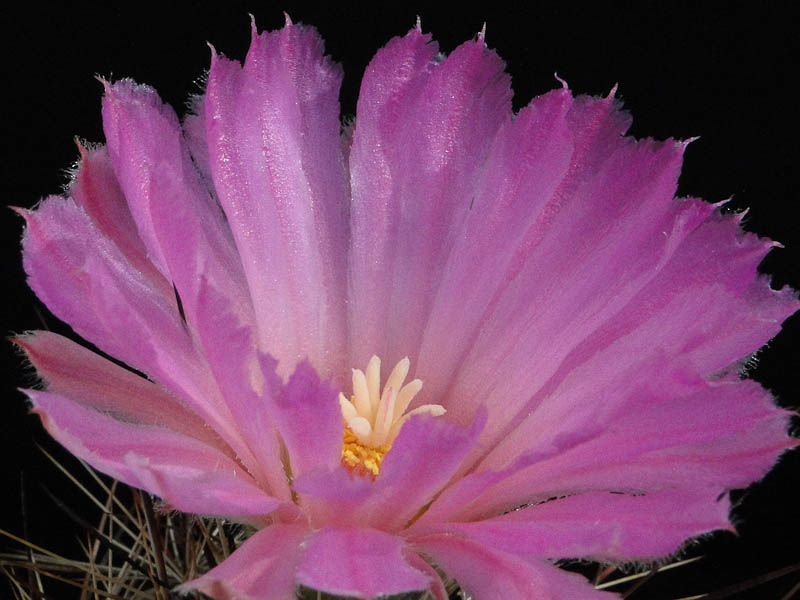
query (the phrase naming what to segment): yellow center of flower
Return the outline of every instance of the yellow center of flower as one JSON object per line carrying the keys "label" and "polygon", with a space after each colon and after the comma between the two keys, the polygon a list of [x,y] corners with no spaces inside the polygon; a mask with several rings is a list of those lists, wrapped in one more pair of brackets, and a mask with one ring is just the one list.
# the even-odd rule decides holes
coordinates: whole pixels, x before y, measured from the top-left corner
{"label": "yellow center of flower", "polygon": [[349,400],[342,394],[338,397],[345,425],[342,455],[342,464],[354,473],[375,478],[379,473],[382,462],[403,425],[412,415],[426,413],[436,416],[444,414],[445,410],[442,406],[433,404],[423,405],[405,412],[422,387],[422,381],[415,379],[404,385],[410,366],[409,358],[405,358],[398,362],[387,379],[385,385],[380,390],[380,374],[381,360],[376,356],[372,356],[365,370],[354,369],[352,378],[353,392]]}

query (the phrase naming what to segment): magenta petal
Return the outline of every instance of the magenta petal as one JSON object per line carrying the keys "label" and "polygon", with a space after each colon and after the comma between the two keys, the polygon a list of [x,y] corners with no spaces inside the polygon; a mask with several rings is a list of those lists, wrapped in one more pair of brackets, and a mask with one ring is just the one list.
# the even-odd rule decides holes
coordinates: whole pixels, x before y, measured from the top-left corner
{"label": "magenta petal", "polygon": [[291,493],[281,457],[282,450],[276,423],[265,398],[271,398],[280,395],[283,385],[274,370],[274,363],[260,362],[251,328],[241,324],[233,313],[227,300],[204,279],[200,282],[195,326],[199,332],[208,362],[237,430],[253,458],[247,465],[257,478],[272,495],[283,500],[290,500]]}
{"label": "magenta petal", "polygon": [[40,377],[45,380],[47,390],[66,397],[95,410],[115,415],[118,419],[130,423],[163,427],[196,439],[232,455],[231,450],[207,426],[201,419],[187,409],[179,400],[159,386],[103,358],[97,354],[62,336],[46,331],[38,331],[14,339],[15,343],[23,349]]}
{"label": "magenta petal", "polygon": [[319,528],[329,525],[345,526],[373,525],[361,516],[361,511],[372,504],[371,499],[374,492],[372,482],[362,477],[352,476],[343,466],[328,470],[318,469],[304,474],[294,480],[293,489],[298,493],[300,503],[307,515],[312,527]]}
{"label": "magenta petal", "polygon": [[[788,420],[788,413],[776,407],[771,396],[755,382],[741,379],[736,375],[710,381],[699,380],[690,382],[661,364],[643,365],[631,361],[629,369],[620,369],[620,375],[607,378],[606,382],[596,381],[589,395],[573,382],[544,401],[537,412],[539,424],[526,423],[522,430],[537,437],[537,443],[529,446],[533,450],[546,447],[558,447],[561,455],[583,444],[609,445],[611,453],[605,458],[628,457],[663,448],[705,443],[747,430],[763,419]],[[502,441],[498,454],[506,449],[506,445],[524,439],[517,430]],[[627,432],[625,448],[613,449],[613,438],[623,431]],[[481,469],[500,464],[494,451],[482,462]],[[587,406],[584,411],[576,411],[575,406]]]}
{"label": "magenta petal", "polygon": [[[663,492],[640,496],[603,492],[593,492],[549,501],[514,511],[492,519],[467,523],[449,523],[430,527],[444,533],[467,536],[479,543],[509,553],[542,558],[586,558],[615,561],[648,560],[673,554],[687,539],[718,529],[730,529],[728,518],[729,504],[727,498],[719,499],[717,489],[708,489],[701,493]],[[413,529],[411,535],[419,535]]]}
{"label": "magenta petal", "polygon": [[212,195],[216,195],[213,185],[213,181],[209,159],[209,150],[206,136],[205,113],[205,96],[193,96],[190,100],[190,111],[184,119],[182,126],[185,140],[193,161],[197,168],[204,183]]}
{"label": "magenta petal", "polygon": [[433,598],[433,600],[449,600],[450,596],[447,591],[441,576],[426,560],[410,549],[407,549],[404,555],[407,562],[414,568],[420,571],[429,578],[430,584],[427,591]]}
{"label": "magenta petal", "polygon": [[[265,404],[276,423],[287,451],[292,476],[296,478],[305,473],[315,469],[325,469],[340,468],[344,424],[337,400],[338,390],[321,380],[313,368],[305,361],[297,366],[286,385],[278,395],[273,390],[265,389]],[[274,368],[273,361],[263,369]]]}
{"label": "magenta petal", "polygon": [[[709,489],[721,490],[741,487],[763,475],[781,453],[793,444],[786,431],[789,414],[775,407],[770,395],[754,382],[728,378],[712,382],[681,382],[665,368],[656,365],[629,375],[627,382],[613,379],[606,395],[602,386],[589,387],[598,394],[585,399],[582,410],[570,415],[570,391],[555,396],[551,407],[540,414],[540,428],[535,430],[525,452],[505,469],[470,474],[445,491],[422,519],[427,522],[439,520],[473,520],[553,497],[592,491],[620,491],[649,492],[661,490],[684,490],[692,497]],[[615,391],[630,399],[629,404],[616,404]]]}
{"label": "magenta petal", "polygon": [[187,593],[193,590],[198,590],[218,600],[281,600],[292,598],[295,590],[295,572],[304,553],[303,542],[309,534],[307,529],[298,525],[275,524],[265,528],[254,534],[228,558],[203,576],[183,584],[176,589],[179,593]]}
{"label": "magenta petal", "polygon": [[178,120],[171,108],[163,104],[153,89],[125,80],[107,86],[103,102],[103,123],[114,168],[142,238],[153,261],[176,286],[190,323],[195,315],[201,275],[217,289],[223,291],[236,315],[245,322],[252,322],[252,308],[240,261],[223,214],[201,181],[184,141]]}
{"label": "magenta petal", "polygon": [[[519,454],[520,444],[528,445],[529,451],[554,450],[563,453],[580,444],[593,440],[605,439],[610,443],[625,430],[627,440],[624,451],[641,453],[659,447],[703,442],[746,429],[760,419],[781,412],[777,410],[771,397],[752,381],[741,381],[737,375],[720,376],[709,381],[687,375],[681,360],[669,360],[658,350],[647,352],[643,349],[639,358],[631,356],[621,365],[611,365],[607,357],[595,357],[587,366],[575,369],[559,387],[540,399],[537,408],[498,443],[481,462],[479,470],[498,469],[510,464]],[[619,356],[615,349],[608,353],[609,357]],[[606,368],[598,368],[597,362],[606,363]]]}
{"label": "magenta petal", "polygon": [[370,500],[368,512],[374,515],[374,519],[382,521],[387,528],[404,526],[447,484],[477,440],[485,424],[485,412],[480,411],[469,429],[460,428],[442,418],[421,416],[413,417],[404,425],[391,450],[385,457],[378,479],[375,483],[375,493]]}
{"label": "magenta petal", "polygon": [[[54,314],[71,325],[76,332],[109,354],[148,374],[158,375],[167,370],[157,367],[156,346],[171,350],[169,360],[190,352],[190,342],[181,323],[174,299],[167,298],[157,289],[124,257],[119,249],[94,225],[85,212],[70,199],[51,197],[42,202],[36,211],[23,213],[27,225],[23,238],[23,262],[31,287]],[[129,327],[136,321],[142,326]]]}
{"label": "magenta petal", "polygon": [[352,286],[350,307],[351,339],[359,341],[351,349],[350,364],[365,364],[373,352],[392,364],[408,354],[415,365],[416,355],[449,250],[461,232],[489,145],[502,122],[511,120],[511,89],[500,58],[479,39],[462,44],[444,60],[437,60],[437,46],[416,27],[403,37],[391,40],[371,61],[362,80],[350,158],[352,195],[351,221],[353,241],[350,250]]}
{"label": "magenta petal", "polygon": [[505,600],[611,600],[618,596],[595,590],[589,583],[580,576],[560,570],[543,560],[527,559],[481,545],[471,540],[452,536],[435,535],[413,541],[413,546],[420,552],[428,556],[438,566],[457,580],[461,587],[476,600],[492,600],[501,598]]}
{"label": "magenta petal", "polygon": [[264,493],[242,467],[218,450],[179,433],[160,428],[127,424],[52,393],[26,390],[36,412],[51,435],[74,454],[100,470],[132,486],[142,488],[164,499],[177,509],[187,512],[223,515],[263,515],[277,509],[280,503]]}
{"label": "magenta petal", "polygon": [[208,80],[204,114],[214,185],[233,232],[254,300],[261,346],[278,357],[281,375],[287,375],[295,364],[306,357],[324,378],[344,372],[344,304],[347,283],[346,261],[348,189],[340,140],[338,92],[342,75],[340,68],[323,56],[323,44],[315,30],[289,23],[279,31],[259,34],[254,30],[244,67],[214,54]]}
{"label": "magenta petal", "polygon": [[109,354],[151,377],[181,399],[187,407],[208,422],[237,452],[248,453],[241,445],[238,433],[233,430],[229,414],[209,373],[204,357],[198,351],[180,316],[173,298],[165,298],[159,289],[152,287],[151,282],[124,257],[118,247],[99,231],[82,209],[69,199],[50,197],[41,203],[36,212],[24,212],[27,225],[23,238],[23,264],[28,275],[28,283],[56,316],[70,324],[77,333]]}
{"label": "magenta petal", "polygon": [[[521,409],[520,405],[545,383],[551,370],[557,369],[564,356],[595,327],[609,318],[644,284],[685,228],[673,226],[680,209],[673,199],[682,148],[679,144],[634,143],[622,136],[630,120],[619,112],[612,99],[571,98],[562,90],[534,100],[525,116],[503,131],[505,138],[489,159],[498,167],[498,181],[490,177],[480,191],[470,225],[481,245],[455,255],[451,267],[455,279],[442,289],[443,311],[448,301],[461,307],[461,298],[468,298],[467,311],[457,310],[464,322],[455,324],[446,316],[444,326],[461,332],[460,363],[452,373],[453,418],[459,423],[479,399],[491,408],[486,441],[490,445]],[[510,147],[518,140],[535,155],[540,144],[547,145],[547,161],[518,163]],[[531,131],[541,110],[543,126]],[[494,205],[499,183],[502,204]],[[474,259],[485,268],[471,270]],[[501,373],[516,373],[514,377],[497,377]],[[513,178],[501,175],[513,168]],[[468,281],[474,272],[480,280]],[[649,244],[653,251],[641,251]]]}
{"label": "magenta petal", "polygon": [[297,571],[298,582],[311,588],[338,595],[369,599],[380,596],[426,589],[430,586],[429,578],[410,566],[404,557],[404,543],[402,539],[373,529],[327,527],[315,533],[307,543],[305,555]]}
{"label": "magenta petal", "polygon": [[[592,370],[601,373],[661,350],[665,354],[652,360],[682,360],[687,372],[711,373],[748,354],[776,333],[782,320],[798,306],[787,293],[772,292],[757,276],[756,265],[773,244],[739,232],[736,219],[718,216],[712,206],[693,200],[673,200],[685,143],[637,141],[621,136],[630,121],[611,99],[572,98],[565,90],[536,99],[512,125],[501,130],[488,160],[486,188],[479,187],[461,247],[453,249],[423,347],[424,362],[417,373],[434,393],[444,393],[454,421],[467,422],[476,403],[486,402],[490,410],[485,442],[491,447],[575,370],[590,359],[606,361]],[[547,160],[526,162],[528,152],[535,160],[541,144],[546,148]]]}
{"label": "magenta petal", "polygon": [[485,422],[484,415],[479,415],[470,429],[466,430],[449,423],[444,419],[427,416],[414,416],[404,425],[391,450],[387,453],[379,474],[374,483],[351,475],[341,466],[329,471],[317,470],[295,480],[295,490],[303,496],[313,523],[329,523],[371,526],[389,531],[400,531],[446,485],[476,441]]}
{"label": "magenta petal", "polygon": [[[522,470],[497,485],[484,499],[474,503],[484,511],[510,505],[519,505],[518,499],[539,500],[549,496],[589,490],[618,490],[649,491],[668,489],[700,490],[710,487],[720,490],[741,487],[763,476],[783,451],[794,444],[787,434],[788,413],[771,406],[771,398],[753,382],[737,382],[688,397],[684,402],[676,401],[673,407],[661,406],[651,411],[634,411],[595,435],[591,435],[574,444],[569,443],[569,433],[565,432],[561,451]],[[620,434],[626,432],[626,444],[619,444]]]}
{"label": "magenta petal", "polygon": [[[435,397],[441,396],[466,355],[484,319],[524,262],[527,248],[526,238],[537,214],[553,196],[568,170],[574,149],[571,143],[571,132],[565,118],[574,100],[568,89],[558,89],[537,98],[512,121],[504,122],[490,145],[486,164],[464,224],[465,234],[456,239],[448,260],[420,349],[418,376],[425,381],[426,390]],[[469,419],[469,408],[461,411],[454,401],[450,417]],[[457,402],[471,404],[478,399],[459,398]]]}
{"label": "magenta petal", "polygon": [[81,160],[74,180],[68,192],[77,204],[83,209],[99,229],[119,248],[130,263],[150,280],[154,287],[160,287],[165,297],[171,297],[173,293],[172,286],[155,267],[147,256],[147,251],[139,235],[125,198],[114,173],[107,147],[87,148],[79,144]]}

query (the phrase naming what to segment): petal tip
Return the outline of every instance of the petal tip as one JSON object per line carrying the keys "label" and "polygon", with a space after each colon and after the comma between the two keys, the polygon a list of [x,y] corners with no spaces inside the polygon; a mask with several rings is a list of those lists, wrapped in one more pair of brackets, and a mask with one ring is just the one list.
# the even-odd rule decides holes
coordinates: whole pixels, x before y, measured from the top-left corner
{"label": "petal tip", "polygon": [[13,205],[9,205],[7,208],[21,217],[27,221],[30,215],[31,217],[32,211],[26,208]]}

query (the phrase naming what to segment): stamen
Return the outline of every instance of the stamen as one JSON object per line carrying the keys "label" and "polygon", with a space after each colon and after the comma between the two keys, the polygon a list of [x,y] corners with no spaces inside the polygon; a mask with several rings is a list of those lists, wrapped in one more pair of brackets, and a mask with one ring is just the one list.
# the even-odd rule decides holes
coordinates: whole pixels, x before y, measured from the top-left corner
{"label": "stamen", "polygon": [[342,463],[353,472],[362,476],[370,476],[373,478],[378,475],[382,461],[385,455],[389,450],[391,446],[385,446],[378,448],[373,448],[363,445],[349,428],[345,428],[343,449],[342,454]]}
{"label": "stamen", "polygon": [[442,406],[431,404],[423,405],[407,413],[405,411],[422,388],[422,381],[416,379],[404,385],[411,363],[407,357],[398,362],[387,379],[385,386],[380,391],[380,358],[372,355],[364,372],[353,368],[353,396],[348,400],[344,394],[340,394],[339,401],[345,425],[342,463],[352,471],[360,475],[377,476],[385,454],[389,451],[403,424],[413,415],[427,413],[437,417],[447,412]]}

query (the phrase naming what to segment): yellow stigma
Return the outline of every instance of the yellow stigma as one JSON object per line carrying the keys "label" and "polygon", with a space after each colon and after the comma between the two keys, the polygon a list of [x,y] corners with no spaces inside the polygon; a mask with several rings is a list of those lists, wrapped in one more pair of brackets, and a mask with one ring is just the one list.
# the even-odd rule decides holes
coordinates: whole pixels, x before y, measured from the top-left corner
{"label": "yellow stigma", "polygon": [[409,358],[405,358],[398,362],[387,379],[384,388],[380,390],[380,358],[372,356],[365,370],[352,369],[353,394],[349,400],[342,394],[338,397],[345,425],[342,455],[342,464],[356,474],[374,477],[378,475],[383,460],[404,423],[413,415],[427,413],[438,417],[446,412],[442,406],[433,404],[423,405],[405,412],[422,387],[422,382],[417,378],[404,385],[410,366]]}

